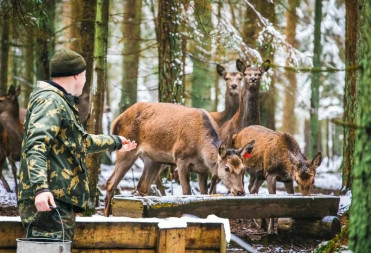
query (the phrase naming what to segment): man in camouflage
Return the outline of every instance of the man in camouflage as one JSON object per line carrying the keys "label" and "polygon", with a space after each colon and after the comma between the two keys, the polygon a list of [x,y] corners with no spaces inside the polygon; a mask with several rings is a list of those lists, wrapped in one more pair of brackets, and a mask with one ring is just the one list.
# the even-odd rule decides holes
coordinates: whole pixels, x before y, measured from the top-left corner
{"label": "man in camouflage", "polygon": [[[21,218],[25,228],[32,222],[27,237],[45,237],[62,239],[62,229],[59,214],[62,216],[65,240],[73,240],[75,218],[75,214],[86,209],[89,197],[89,191],[85,158],[87,153],[99,152],[109,150],[129,151],[136,148],[136,143],[121,136],[109,135],[98,135],[88,134],[84,129],[79,119],[79,113],[76,105],[78,101],[77,97],[81,95],[86,79],[86,63],[82,56],[71,50],[65,49],[57,52],[52,58],[50,66],[52,81],[39,81],[30,97],[24,127],[20,173],[20,183],[18,195],[18,205]],[[56,207],[58,211],[52,211],[51,207]]]}

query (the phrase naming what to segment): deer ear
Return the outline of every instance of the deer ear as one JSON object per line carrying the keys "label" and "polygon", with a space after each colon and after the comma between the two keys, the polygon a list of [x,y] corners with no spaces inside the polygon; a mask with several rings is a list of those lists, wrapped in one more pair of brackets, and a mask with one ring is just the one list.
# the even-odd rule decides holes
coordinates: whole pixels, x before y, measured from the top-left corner
{"label": "deer ear", "polygon": [[263,62],[260,68],[261,72],[267,72],[269,70],[270,66],[270,60],[267,60]]}
{"label": "deer ear", "polygon": [[316,156],[313,159],[311,163],[311,164],[313,167],[315,169],[321,165],[322,160],[322,156],[321,152],[318,152]]}
{"label": "deer ear", "polygon": [[246,65],[239,59],[236,61],[236,64],[237,70],[241,72],[241,73],[245,73],[244,72],[246,68]]}
{"label": "deer ear", "polygon": [[19,96],[21,91],[21,87],[22,86],[18,85],[15,90],[15,95],[18,96]]}
{"label": "deer ear", "polygon": [[11,85],[8,90],[8,94],[6,95],[15,95],[16,93],[16,91],[14,85]]}
{"label": "deer ear", "polygon": [[243,147],[237,151],[240,157],[243,158],[250,157],[250,155],[252,152],[255,144],[255,140],[253,140],[247,144]]}
{"label": "deer ear", "polygon": [[223,159],[226,155],[227,151],[227,147],[225,143],[226,142],[222,142],[222,143],[219,148],[219,154]]}
{"label": "deer ear", "polygon": [[295,165],[298,165],[299,164],[299,160],[296,158],[292,152],[288,151],[289,158],[291,162]]}
{"label": "deer ear", "polygon": [[222,66],[218,64],[217,65],[217,72],[220,76],[224,77],[226,73],[225,68]]}

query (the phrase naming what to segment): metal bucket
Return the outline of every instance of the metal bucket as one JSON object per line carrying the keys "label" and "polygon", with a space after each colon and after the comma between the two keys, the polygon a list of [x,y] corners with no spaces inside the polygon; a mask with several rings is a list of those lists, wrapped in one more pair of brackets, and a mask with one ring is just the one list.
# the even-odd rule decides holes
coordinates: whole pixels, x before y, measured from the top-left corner
{"label": "metal bucket", "polygon": [[56,208],[52,207],[58,214],[61,222],[62,228],[62,240],[58,239],[44,238],[27,238],[29,228],[30,228],[32,221],[38,213],[35,214],[35,215],[27,227],[26,238],[20,238],[16,239],[17,243],[17,253],[45,253],[71,253],[71,248],[72,242],[68,240],[64,240],[64,231],[63,222],[59,212]]}
{"label": "metal bucket", "polygon": [[67,241],[55,239],[43,238],[19,238],[21,239],[16,239],[17,243],[17,253],[51,253],[71,253],[71,241]]}

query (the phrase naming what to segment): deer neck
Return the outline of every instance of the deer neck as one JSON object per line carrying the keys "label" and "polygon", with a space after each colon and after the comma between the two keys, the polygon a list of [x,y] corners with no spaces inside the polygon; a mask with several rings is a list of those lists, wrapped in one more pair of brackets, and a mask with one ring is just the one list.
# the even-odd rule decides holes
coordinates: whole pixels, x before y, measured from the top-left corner
{"label": "deer neck", "polygon": [[253,90],[251,90],[245,89],[243,95],[240,100],[240,104],[239,109],[236,114],[236,122],[240,129],[252,125],[259,125],[261,124],[260,119],[259,96],[259,89]]}
{"label": "deer neck", "polygon": [[[224,118],[228,119],[232,118],[234,114],[238,111],[239,107],[239,102],[236,102],[236,98],[235,96],[231,96],[227,94],[226,93],[225,100],[225,109],[223,112],[223,114]],[[237,101],[239,101],[238,99]]]}

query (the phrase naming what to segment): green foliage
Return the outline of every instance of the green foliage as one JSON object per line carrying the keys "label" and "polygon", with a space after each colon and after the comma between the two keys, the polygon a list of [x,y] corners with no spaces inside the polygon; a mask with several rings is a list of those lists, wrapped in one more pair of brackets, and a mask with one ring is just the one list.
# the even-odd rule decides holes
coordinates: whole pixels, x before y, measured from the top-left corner
{"label": "green foliage", "polygon": [[339,253],[343,251],[346,247],[345,245],[347,241],[348,235],[348,224],[346,224],[342,229],[340,233],[337,235],[331,240],[327,242],[327,243],[316,248],[313,253]]}

